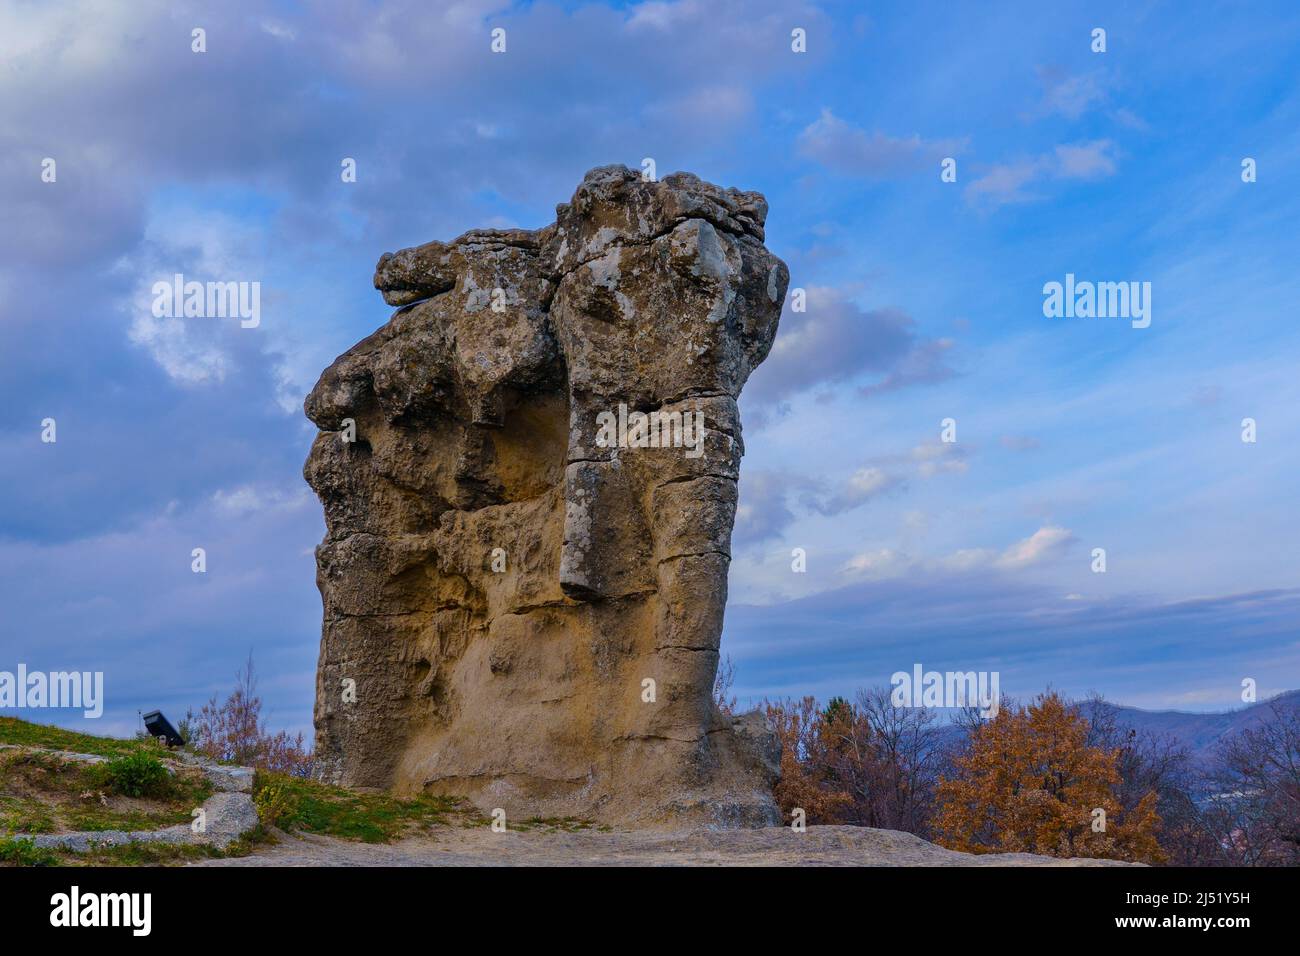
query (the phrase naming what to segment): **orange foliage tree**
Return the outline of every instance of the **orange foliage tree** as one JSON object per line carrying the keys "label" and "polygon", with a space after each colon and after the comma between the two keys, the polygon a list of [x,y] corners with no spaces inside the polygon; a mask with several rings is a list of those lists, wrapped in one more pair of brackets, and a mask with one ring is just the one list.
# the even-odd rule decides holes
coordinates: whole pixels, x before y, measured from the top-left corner
{"label": "orange foliage tree", "polygon": [[1160,825],[1154,792],[1149,793],[1125,813],[1114,793],[1120,782],[1117,750],[1088,745],[1089,721],[1053,692],[1039,696],[1033,704],[1019,708],[1005,704],[996,716],[974,729],[967,750],[953,760],[953,776],[940,779],[937,795],[939,809],[933,824],[940,843],[952,849],[968,852],[1025,852],[1065,857],[1077,856],[1160,863],[1163,857],[1156,837]]}
{"label": "orange foliage tree", "polygon": [[827,762],[828,738],[826,717],[813,697],[807,696],[798,701],[764,702],[767,718],[781,745],[780,779],[775,788],[774,795],[786,822],[791,822],[791,814],[796,807],[805,811],[807,824],[839,823],[839,816],[853,801],[840,782],[829,780],[823,769]]}
{"label": "orange foliage tree", "polygon": [[856,703],[836,696],[821,708],[813,697],[765,703],[768,720],[781,743],[781,778],[775,789],[775,796],[787,822],[795,808],[804,810],[808,824],[842,824],[906,830],[927,837],[940,749],[932,713],[924,709],[893,706],[889,688],[859,690]]}

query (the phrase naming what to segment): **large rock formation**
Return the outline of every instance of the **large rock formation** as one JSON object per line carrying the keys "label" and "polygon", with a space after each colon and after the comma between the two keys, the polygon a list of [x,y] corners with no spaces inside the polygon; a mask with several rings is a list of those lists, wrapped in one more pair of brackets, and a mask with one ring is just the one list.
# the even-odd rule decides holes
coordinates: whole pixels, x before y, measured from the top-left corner
{"label": "large rock formation", "polygon": [[396,315],[327,368],[305,403],[319,429],[304,474],[324,505],[328,531],[316,554],[324,614],[315,715],[319,765],[324,778],[348,785],[465,795],[486,812],[501,807],[510,819],[569,815],[625,824],[692,823],[751,827],[778,822],[770,790],[776,770],[772,737],[757,714],[727,719],[712,703],[742,448],[736,397],[773,343],[789,270],[763,246],[766,203],[760,194],[716,187],[685,173],[650,182],[617,165],[590,171],[552,225],[537,231],[482,229],[381,257],[374,280]]}

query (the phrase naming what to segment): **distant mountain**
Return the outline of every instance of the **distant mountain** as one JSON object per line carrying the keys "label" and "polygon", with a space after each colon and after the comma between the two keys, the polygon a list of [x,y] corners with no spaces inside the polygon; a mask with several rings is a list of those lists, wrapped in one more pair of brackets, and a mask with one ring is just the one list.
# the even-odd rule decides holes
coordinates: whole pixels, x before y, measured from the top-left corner
{"label": "distant mountain", "polygon": [[[1210,760],[1219,741],[1244,729],[1258,727],[1267,721],[1271,715],[1270,706],[1275,700],[1300,708],[1300,691],[1288,691],[1269,700],[1249,705],[1237,710],[1221,713],[1190,713],[1175,711],[1149,711],[1121,705],[1112,705],[1118,723],[1137,730],[1159,735],[1169,735],[1185,746],[1195,762],[1203,764]],[[1085,703],[1082,708],[1086,717],[1089,712],[1089,705]]]}
{"label": "distant mountain", "polygon": [[[1113,709],[1117,724],[1155,735],[1172,737],[1187,749],[1195,765],[1206,766],[1212,760],[1217,742],[1244,729],[1258,727],[1271,717],[1270,705],[1275,701],[1300,708],[1300,690],[1283,692],[1269,700],[1224,713],[1192,713],[1176,711],[1152,711],[1106,702]],[[936,728],[941,746],[957,745],[964,739],[964,732],[959,726],[948,724]],[[1092,703],[1080,701],[1080,708],[1085,718],[1091,715]]]}

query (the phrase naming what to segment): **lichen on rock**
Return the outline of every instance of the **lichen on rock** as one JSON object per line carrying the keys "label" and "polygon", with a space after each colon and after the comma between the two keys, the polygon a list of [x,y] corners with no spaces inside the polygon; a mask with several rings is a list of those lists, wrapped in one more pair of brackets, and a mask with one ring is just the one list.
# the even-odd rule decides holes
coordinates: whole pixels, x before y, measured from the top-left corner
{"label": "lichen on rock", "polygon": [[[551,226],[536,230],[478,230],[381,257],[374,283],[397,314],[330,365],[306,400],[306,413],[320,429],[303,472],[324,506],[328,532],[316,555],[324,612],[315,715],[319,773],[344,785],[463,795],[487,812],[501,807],[509,818],[575,816],[628,825],[761,826],[779,822],[770,791],[776,772],[773,738],[758,719],[725,717],[713,703],[742,445],[737,399],[746,380],[772,347],[789,272],[763,245],[766,203],[760,194],[716,187],[681,172],[652,182],[619,165],[591,170]],[[702,425],[696,444],[682,422]]]}

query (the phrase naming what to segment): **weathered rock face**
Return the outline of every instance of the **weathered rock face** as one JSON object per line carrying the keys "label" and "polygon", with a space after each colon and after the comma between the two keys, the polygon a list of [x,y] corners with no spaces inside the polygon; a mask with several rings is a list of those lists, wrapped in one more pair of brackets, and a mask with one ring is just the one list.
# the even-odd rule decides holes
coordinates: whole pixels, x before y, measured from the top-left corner
{"label": "weathered rock face", "polygon": [[736,399],[748,375],[771,349],[789,272],[762,244],[766,204],[760,194],[718,188],[685,173],[648,183],[622,166],[591,170],[552,225],[540,230],[480,230],[381,257],[374,282],[398,313],[326,370],[305,403],[319,429],[304,474],[324,505],[328,535],[316,551],[324,614],[315,716],[319,765],[326,778],[343,784],[464,795],[486,811],[502,807],[508,819],[572,815],[625,824],[690,823],[751,827],[779,822],[770,789],[776,772],[774,741],[757,714],[727,719],[712,704],[742,446]]}

